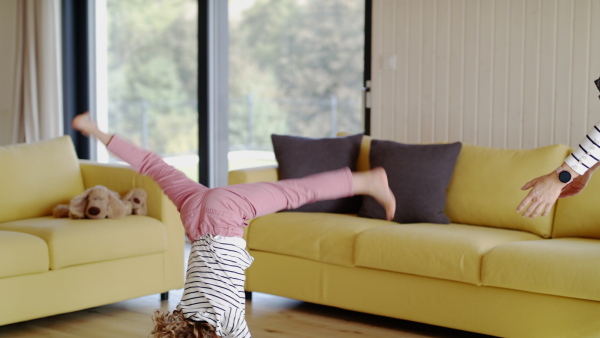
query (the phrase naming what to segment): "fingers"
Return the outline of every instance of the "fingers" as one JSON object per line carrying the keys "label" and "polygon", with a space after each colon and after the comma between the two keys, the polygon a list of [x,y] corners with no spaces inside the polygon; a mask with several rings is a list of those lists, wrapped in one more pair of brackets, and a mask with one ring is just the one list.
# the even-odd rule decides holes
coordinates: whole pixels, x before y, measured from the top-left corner
{"label": "fingers", "polygon": [[544,203],[541,203],[537,202],[539,203],[534,203],[530,204],[526,211],[522,214],[523,217],[534,218],[540,215],[540,213],[542,217],[548,215],[553,206],[549,205],[548,205]]}
{"label": "fingers", "polygon": [[531,200],[530,194],[528,194],[519,205],[517,208],[517,212],[519,213],[522,212],[525,207],[530,204]]}
{"label": "fingers", "polygon": [[552,208],[552,204],[547,203],[544,199],[541,198],[536,194],[535,189],[530,191],[517,208],[517,212],[520,213],[525,210],[522,214],[523,217],[535,218],[541,214],[542,216],[546,216]]}
{"label": "fingers", "polygon": [[[522,201],[517,208],[518,213],[522,212],[525,207],[531,203],[533,198],[532,196],[532,192],[530,192]],[[533,179],[525,184],[521,189],[522,190],[527,190],[534,186],[535,182],[538,179]]]}
{"label": "fingers", "polygon": [[[550,205],[542,205],[543,211],[541,212],[541,216],[544,217],[548,215],[552,209],[552,206]],[[535,213],[537,214],[532,217],[535,217],[539,214]]]}

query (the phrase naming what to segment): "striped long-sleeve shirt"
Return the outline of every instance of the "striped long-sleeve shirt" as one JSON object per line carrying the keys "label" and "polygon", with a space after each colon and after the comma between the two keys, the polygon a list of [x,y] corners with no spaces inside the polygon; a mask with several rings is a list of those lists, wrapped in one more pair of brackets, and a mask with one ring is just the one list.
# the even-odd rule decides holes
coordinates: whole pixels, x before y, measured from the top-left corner
{"label": "striped long-sleeve shirt", "polygon": [[244,250],[245,242],[242,238],[207,235],[199,238],[193,243],[190,254],[184,293],[177,308],[182,311],[185,317],[197,321],[205,321],[215,327],[217,335],[224,337],[247,338],[251,337],[245,319],[244,272],[254,259]]}
{"label": "striped long-sleeve shirt", "polygon": [[565,159],[565,163],[571,167],[576,172],[580,175],[582,175],[600,161],[600,122],[592,128],[573,152]]}

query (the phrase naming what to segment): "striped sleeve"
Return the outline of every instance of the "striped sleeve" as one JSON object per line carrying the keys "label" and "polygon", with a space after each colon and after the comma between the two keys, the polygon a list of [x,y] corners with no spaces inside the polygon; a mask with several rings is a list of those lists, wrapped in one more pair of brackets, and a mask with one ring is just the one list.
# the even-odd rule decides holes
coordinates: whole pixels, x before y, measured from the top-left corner
{"label": "striped sleeve", "polygon": [[598,123],[590,130],[586,136],[570,155],[565,159],[565,163],[571,167],[576,172],[581,175],[585,174],[586,171],[592,167],[598,162],[600,161],[600,123]]}

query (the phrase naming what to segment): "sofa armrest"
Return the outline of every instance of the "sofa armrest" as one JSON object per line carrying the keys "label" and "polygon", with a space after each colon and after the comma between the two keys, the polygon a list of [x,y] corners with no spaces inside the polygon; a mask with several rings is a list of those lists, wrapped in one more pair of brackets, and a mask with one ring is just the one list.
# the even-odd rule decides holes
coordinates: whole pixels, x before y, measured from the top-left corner
{"label": "sofa armrest", "polygon": [[252,168],[242,169],[230,171],[228,175],[228,183],[229,185],[245,183],[264,182],[274,182],[278,180],[277,166],[273,165],[274,166],[267,166]]}
{"label": "sofa armrest", "polygon": [[[143,188],[147,193],[147,204],[148,216],[158,220],[165,224],[167,233],[167,248],[164,267],[165,274],[164,278],[166,290],[182,288],[183,284],[184,266],[184,252],[185,232],[177,210],[175,206],[162,191],[160,187],[150,177],[139,174],[126,165],[118,164],[107,164],[84,160],[80,160],[80,167],[85,189],[98,185],[102,185],[123,195],[133,188]],[[139,238],[144,238],[142,233]]]}

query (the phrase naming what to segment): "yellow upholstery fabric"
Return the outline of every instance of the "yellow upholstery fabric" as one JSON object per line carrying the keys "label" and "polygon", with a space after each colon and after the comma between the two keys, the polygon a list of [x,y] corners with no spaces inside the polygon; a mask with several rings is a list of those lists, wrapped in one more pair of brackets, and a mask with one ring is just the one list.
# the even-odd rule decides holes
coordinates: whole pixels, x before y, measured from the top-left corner
{"label": "yellow upholstery fabric", "polygon": [[35,273],[47,272],[49,267],[48,247],[44,241],[37,237],[22,233],[5,231],[0,231],[0,257],[4,258],[0,260],[0,278]]}
{"label": "yellow upholstery fabric", "polygon": [[228,177],[228,184],[232,185],[242,183],[265,182],[272,182],[278,180],[278,174],[276,166],[267,166],[263,167],[251,168],[246,169],[233,171],[229,172]]}
{"label": "yellow upholstery fabric", "polygon": [[356,171],[368,171],[370,168],[370,149],[372,137],[365,135],[363,137],[357,162]]}
{"label": "yellow upholstery fabric", "polygon": [[600,301],[600,269],[598,268],[600,260],[600,246],[596,240],[586,239],[564,238],[531,242],[511,243],[497,247],[485,256],[483,267],[483,281],[485,285],[546,294]]}
{"label": "yellow upholstery fabric", "polygon": [[481,285],[481,263],[484,255],[495,246],[516,241],[530,241],[542,238],[529,233],[517,231],[456,224],[404,224],[383,226],[368,230],[358,235],[356,243],[356,265],[358,266],[463,282],[477,285]]}
{"label": "yellow upholstery fabric", "polygon": [[[176,209],[153,180],[121,165],[103,164],[77,160],[71,141],[67,136],[44,142],[4,147],[0,147],[0,325],[69,312],[180,288],[184,279],[184,231]],[[144,188],[148,194],[148,216],[131,216],[118,220],[73,220],[48,217],[56,204],[65,203],[88,188],[96,185],[103,185],[122,194],[135,187]]]}
{"label": "yellow upholstery fabric", "polygon": [[164,224],[150,217],[132,215],[126,217],[126,221],[109,219],[97,220],[90,220],[86,219],[76,220],[48,217],[34,218],[8,222],[0,224],[0,230],[7,230],[27,233],[38,237],[46,241],[49,249],[50,269],[57,269],[76,265],[148,254],[164,252],[166,248],[165,237],[166,237]]}
{"label": "yellow upholstery fabric", "polygon": [[270,252],[346,266],[354,266],[354,245],[357,234],[371,228],[389,224],[387,221],[363,219],[353,215],[318,213],[283,212],[260,217],[252,221],[248,231],[249,248],[266,252]]}
{"label": "yellow upholstery fabric", "polygon": [[600,308],[596,302],[492,287],[483,287],[470,284],[361,267],[346,267],[292,257],[251,250],[255,260],[247,271],[246,290],[261,292],[357,311],[482,333],[500,337],[529,338],[572,337],[596,337],[600,329]]}
{"label": "yellow upholstery fabric", "polygon": [[568,154],[570,150],[566,145],[556,145],[528,150],[499,149],[463,144],[447,194],[446,213],[453,223],[471,224],[526,231],[546,238],[550,237],[552,230],[553,212],[547,217],[539,217],[534,219],[524,218],[515,211],[527,192],[520,189],[525,183],[534,178],[550,172],[560,164]]}
{"label": "yellow upholstery fabric", "polygon": [[67,203],[70,199],[84,191],[84,189],[76,154],[70,137],[65,136],[47,141],[29,144],[22,144],[0,147],[0,211],[0,222],[26,218],[50,215],[54,206],[60,203]]}
{"label": "yellow upholstery fabric", "polygon": [[0,325],[85,309],[170,290],[163,279],[164,271],[160,267],[164,259],[163,254],[152,254],[121,259],[81,265],[50,271],[40,274],[31,274],[0,279]]}
{"label": "yellow upholstery fabric", "polygon": [[155,218],[163,223],[167,232],[167,249],[164,253],[163,265],[165,286],[169,289],[177,289],[183,285],[183,276],[180,271],[184,271],[185,262],[183,258],[184,250],[184,230],[179,213],[174,205],[162,191],[156,182],[149,177],[140,175],[127,166],[115,164],[102,164],[90,161],[80,160],[80,167],[86,189],[98,185],[103,185],[122,194],[134,187],[139,187],[145,189],[148,195],[147,200],[148,216]]}
{"label": "yellow upholstery fabric", "polygon": [[600,175],[593,175],[585,189],[579,194],[575,196],[558,200],[556,210],[553,233],[552,238],[576,237],[593,238],[600,239]]}

